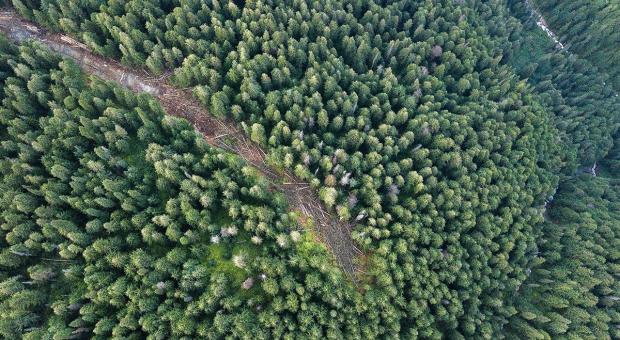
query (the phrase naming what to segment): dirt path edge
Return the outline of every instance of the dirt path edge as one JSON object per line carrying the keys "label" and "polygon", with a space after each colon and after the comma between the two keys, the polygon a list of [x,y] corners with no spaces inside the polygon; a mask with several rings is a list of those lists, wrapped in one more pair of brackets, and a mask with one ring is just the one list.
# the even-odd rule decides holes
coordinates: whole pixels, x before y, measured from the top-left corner
{"label": "dirt path edge", "polygon": [[299,212],[305,217],[312,219],[314,231],[320,242],[324,243],[332,254],[340,268],[350,277],[354,279],[360,271],[356,258],[362,254],[351,237],[352,223],[348,221],[342,221],[334,214],[326,209],[321,202],[316,191],[309,184],[287,171],[276,171],[267,164],[265,151],[254,142],[250,141],[236,123],[228,119],[223,119],[212,116],[191,93],[189,89],[180,89],[173,86],[163,77],[153,77],[143,70],[130,69],[114,60],[94,54],[87,46],[66,35],[48,31],[35,24],[24,19],[12,9],[1,9],[0,14],[0,32],[4,33],[9,39],[18,44],[27,40],[37,41],[63,56],[74,60],[86,73],[94,75],[102,79],[116,82],[135,92],[146,92],[158,99],[167,114],[187,119],[205,138],[210,145],[235,153],[260,171],[279,190],[287,196],[291,210]]}

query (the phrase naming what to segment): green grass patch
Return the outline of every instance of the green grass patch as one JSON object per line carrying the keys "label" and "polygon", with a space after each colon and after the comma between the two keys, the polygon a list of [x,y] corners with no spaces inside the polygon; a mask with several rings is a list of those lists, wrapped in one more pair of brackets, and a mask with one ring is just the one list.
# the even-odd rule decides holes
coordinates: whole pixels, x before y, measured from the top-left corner
{"label": "green grass patch", "polygon": [[[250,298],[258,292],[259,286],[256,281],[256,274],[250,271],[252,261],[261,255],[262,248],[253,244],[250,239],[250,234],[244,230],[239,230],[237,235],[227,238],[221,238],[220,243],[212,243],[208,239],[207,253],[203,261],[212,274],[223,274],[230,280],[232,289],[236,289],[235,295],[245,299]],[[223,227],[229,226],[231,221],[230,217],[220,209],[214,219],[216,221],[228,222],[229,223],[219,224]],[[249,277],[254,277],[255,283],[251,289],[246,290],[241,288],[242,283]],[[233,260],[234,256],[243,256],[245,267],[241,268],[236,265]]]}

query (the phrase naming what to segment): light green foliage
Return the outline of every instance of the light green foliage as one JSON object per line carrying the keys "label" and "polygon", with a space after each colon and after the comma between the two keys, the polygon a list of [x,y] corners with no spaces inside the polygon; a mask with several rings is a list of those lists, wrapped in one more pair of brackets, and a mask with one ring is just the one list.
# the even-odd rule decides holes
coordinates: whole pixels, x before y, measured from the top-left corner
{"label": "light green foliage", "polygon": [[616,135],[614,146],[607,156],[601,163],[600,171],[604,176],[620,178],[620,133],[618,133],[617,137]]}
{"label": "light green foliage", "polygon": [[620,337],[620,330],[616,327],[620,322],[620,284],[617,278],[620,268],[620,183],[617,179],[593,178],[589,175],[584,175],[563,183],[548,214],[548,220],[538,232],[540,241],[530,276],[520,287],[513,300],[517,313],[510,322],[509,332],[517,336],[537,332],[540,338],[561,338],[599,339]]}
{"label": "light green foliage", "polygon": [[[522,1],[302,1],[206,1],[144,0],[89,2],[46,0],[38,2],[12,0],[19,12],[48,26],[74,34],[95,51],[160,73],[169,68],[178,87],[189,87],[213,115],[238,120],[252,140],[267,148],[274,163],[292,169],[318,189],[322,201],[343,219],[355,221],[353,236],[365,253],[366,274],[362,279],[363,296],[337,285],[339,275],[316,258],[303,262],[312,246],[307,237],[295,244],[286,229],[277,229],[261,245],[251,232],[263,232],[265,223],[250,229],[239,226],[237,239],[254,243],[242,249],[211,244],[199,248],[211,274],[198,278],[216,287],[204,301],[208,314],[197,324],[189,323],[177,313],[144,320],[139,331],[154,337],[190,329],[221,336],[226,328],[236,335],[259,334],[267,327],[274,338],[298,333],[297,324],[307,337],[492,338],[510,331],[514,337],[537,338],[617,335],[615,306],[597,288],[613,289],[600,248],[599,220],[584,229],[542,222],[541,208],[558,181],[557,173],[572,174],[577,166],[590,165],[608,154],[618,129],[620,101],[604,83],[609,78],[591,65],[597,62],[555,51],[527,14]],[[221,184],[233,176],[211,171],[212,163],[235,167],[221,159],[207,161],[209,176],[199,174],[200,158],[187,149],[181,152],[161,141],[145,140],[143,157],[127,143],[114,144],[133,168],[155,168],[155,199],[172,222],[162,219],[144,236],[150,251],[165,251],[159,240],[192,246],[196,237],[178,221],[203,229],[203,220],[230,198],[227,193],[247,190],[246,204],[272,206],[269,194],[249,187]],[[245,260],[265,249],[291,258],[287,265],[265,260],[258,268],[269,276],[254,285],[278,316],[259,314],[258,326],[245,306],[265,305],[246,291],[231,299],[222,297],[228,286],[241,284],[243,273],[256,267]],[[106,334],[136,329],[136,310],[128,310],[119,327],[108,313],[95,330]],[[42,201],[62,203],[64,197],[26,192],[14,200],[15,210],[23,214]],[[72,164],[56,159],[50,162],[51,190],[64,190],[62,183],[72,178]],[[101,135],[96,125],[80,119],[79,133],[100,145],[120,132],[111,126]],[[60,249],[62,256],[73,259],[83,252],[81,244],[92,242],[68,229],[62,234],[75,246]],[[90,206],[75,198],[86,219],[101,218],[112,203],[101,199]],[[102,184],[109,192],[130,192],[121,180],[105,179]],[[246,216],[247,210],[235,204],[224,207],[233,223]],[[126,262],[139,272],[152,262],[140,253]],[[127,232],[127,224],[93,224],[88,229]],[[20,243],[36,226],[30,223],[7,237]],[[28,113],[29,103],[20,97],[13,100],[12,110]],[[312,308],[292,291],[316,294],[310,299],[322,307]],[[68,331],[62,322],[50,319],[48,328],[59,334]],[[604,281],[581,282],[594,269],[601,271]],[[179,320],[159,334],[160,320]],[[119,209],[133,211],[138,203],[122,201]],[[575,260],[562,251],[574,249],[584,256]],[[294,284],[290,276],[304,272],[303,284]],[[161,135],[138,129],[135,135],[153,138]],[[14,146],[22,158],[29,158],[28,148]],[[34,78],[29,89],[42,89],[41,78]],[[209,184],[205,193],[193,188],[204,180]],[[102,168],[99,161],[82,165],[90,170]],[[568,275],[565,265],[585,270]],[[107,286],[106,276],[88,281]],[[167,190],[178,184],[183,198]],[[282,217],[281,224],[293,228],[292,220]],[[566,229],[567,239],[557,236],[558,228]],[[21,74],[27,70],[15,65],[10,71]],[[58,101],[71,109],[76,100]],[[46,273],[37,268],[36,277],[45,279]],[[544,305],[531,303],[544,295]],[[131,137],[135,131],[121,124]],[[554,282],[532,282],[543,277]],[[324,268],[320,275],[309,269]]]}
{"label": "light green foliage", "polygon": [[[37,45],[26,44],[17,50],[0,37],[0,56],[7,62],[0,65],[0,135],[2,139],[0,146],[0,336],[9,339],[67,338],[81,336],[97,338],[192,338],[254,335],[264,339],[295,335],[317,337],[346,333],[371,336],[378,333],[377,318],[368,318],[360,295],[333,265],[330,256],[297,221],[297,216],[287,211],[280,196],[265,189],[265,181],[254,176],[238,157],[210,148],[186,121],[164,116],[159,104],[147,95],[136,96],[116,86],[82,75],[73,63],[62,60]],[[284,247],[278,243],[282,235],[291,241]],[[29,88],[36,81],[36,92]]]}

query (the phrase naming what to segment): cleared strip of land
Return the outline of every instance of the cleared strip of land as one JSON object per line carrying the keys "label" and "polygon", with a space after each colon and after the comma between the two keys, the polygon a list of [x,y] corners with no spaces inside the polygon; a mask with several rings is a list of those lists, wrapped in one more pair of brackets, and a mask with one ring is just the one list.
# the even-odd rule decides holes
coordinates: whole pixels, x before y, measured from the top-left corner
{"label": "cleared strip of land", "polygon": [[300,212],[303,216],[312,220],[316,234],[332,253],[341,269],[354,278],[359,270],[356,258],[362,254],[351,237],[352,222],[340,220],[322,205],[316,192],[308,183],[301,180],[288,171],[275,170],[266,163],[266,154],[261,147],[249,140],[233,121],[212,116],[192,95],[189,90],[177,88],[168,83],[166,77],[155,78],[142,70],[131,69],[111,59],[94,54],[84,45],[65,35],[48,31],[22,18],[12,10],[1,10],[0,15],[0,29],[8,38],[17,43],[29,40],[38,41],[67,58],[73,59],[85,72],[103,79],[116,82],[135,92],[147,92],[158,99],[167,114],[185,118],[203,135],[209,144],[237,154],[260,171],[275,187],[286,195],[292,210]]}

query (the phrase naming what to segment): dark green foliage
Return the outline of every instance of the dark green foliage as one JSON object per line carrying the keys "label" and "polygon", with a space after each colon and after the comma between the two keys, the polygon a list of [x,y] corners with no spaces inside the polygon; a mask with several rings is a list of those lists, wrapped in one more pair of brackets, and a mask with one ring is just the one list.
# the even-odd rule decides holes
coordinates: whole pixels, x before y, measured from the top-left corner
{"label": "dark green foliage", "polygon": [[[12,0],[19,12],[52,28],[74,34],[96,52],[160,73],[170,68],[177,86],[190,87],[212,114],[237,120],[252,140],[269,150],[271,161],[292,170],[317,188],[322,200],[342,218],[357,221],[353,236],[368,254],[363,298],[349,287],[335,286],[340,274],[330,269],[299,283],[304,273],[325,267],[325,255],[308,243],[294,246],[285,231],[298,227],[264,191],[247,184],[232,188],[223,184],[228,177],[241,184],[237,162],[217,160],[202,164],[191,141],[176,137],[163,140],[158,119],[129,121],[100,132],[97,124],[80,121],[80,137],[74,141],[70,123],[61,139],[71,141],[46,162],[45,190],[62,194],[44,195],[24,189],[10,197],[10,218],[17,218],[42,204],[70,204],[79,214],[51,218],[41,238],[56,237],[75,246],[58,248],[64,258],[75,259],[91,248],[98,259],[87,279],[77,268],[75,282],[84,281],[89,294],[101,290],[71,327],[98,320],[95,330],[105,334],[145,336],[194,335],[252,334],[282,336],[288,331],[310,337],[492,338],[509,330],[511,337],[617,338],[616,271],[617,184],[600,180],[567,181],[549,213],[553,221],[540,226],[544,201],[557,183],[557,173],[572,174],[577,166],[589,166],[610,154],[603,167],[614,172],[617,149],[611,149],[619,125],[620,100],[606,84],[608,77],[596,61],[559,51],[535,25],[521,1],[250,1],[246,2],[149,0],[109,1]],[[260,247],[249,246],[246,252],[266,257],[245,269],[254,274],[274,267],[278,276],[261,282],[262,295],[237,293],[245,272],[231,265],[236,247],[205,246],[199,232],[205,228],[212,233],[215,211],[226,210],[231,218],[253,221],[236,237],[247,242],[252,233],[263,232],[261,220],[242,208],[266,205],[276,229]],[[103,163],[80,162],[80,168],[107,172],[99,178],[105,192],[144,192],[127,203],[115,197],[102,197],[85,183],[72,184],[76,163],[64,155],[83,138],[102,146],[123,131],[133,138],[108,148],[135,170],[138,183],[126,183]],[[104,219],[109,210],[133,211],[144,206],[155,210],[137,239],[129,237],[132,223],[84,224],[87,219]],[[158,303],[178,306],[188,287],[169,293],[173,281],[205,284],[208,296],[197,306],[153,312],[151,319],[137,316],[145,309],[152,313]],[[63,89],[37,91],[45,77],[28,81],[28,96],[16,96],[10,109],[27,113],[31,97],[45,103]],[[77,100],[73,93],[55,105],[68,109],[108,111],[117,101]],[[180,270],[172,257],[211,258],[204,277],[193,278],[194,268]],[[111,256],[116,244],[97,244],[97,234],[110,230],[123,236],[118,239],[132,254]],[[310,293],[316,308],[308,309],[291,293],[292,279]],[[48,318],[45,332],[69,333],[65,314]],[[49,281],[49,271],[38,263],[28,264],[28,276],[37,282]],[[39,220],[19,228],[6,239],[21,245]],[[313,267],[304,267],[305,245],[319,253]],[[26,162],[38,154],[7,142]],[[164,267],[163,278],[145,273],[158,265]],[[120,273],[111,260],[130,265],[131,271]],[[239,201],[242,206],[228,202],[231,189]],[[15,296],[12,281],[7,281],[7,296]],[[12,71],[23,77],[29,71],[13,66]],[[147,295],[138,305],[119,306]],[[232,279],[237,290],[225,298]],[[63,192],[83,188],[78,197]],[[78,233],[82,224],[93,234]],[[259,305],[264,307],[267,316],[254,310]],[[205,197],[196,186],[216,196]],[[220,169],[232,171],[222,179]],[[48,245],[39,251],[56,252]],[[181,137],[190,132],[178,127]],[[142,241],[148,250],[137,251]]]}
{"label": "dark green foliage", "polygon": [[602,74],[587,61],[565,53],[551,53],[543,56],[538,62],[538,66],[530,78],[536,89],[541,95],[541,100],[555,115],[555,125],[566,134],[577,151],[576,157],[579,165],[589,166],[606,156],[613,144],[613,135],[620,125],[620,99],[614,90],[605,85],[606,75]]}
{"label": "dark green foliage", "polygon": [[[612,87],[608,85],[609,79],[606,68],[597,68],[589,61],[569,52],[559,50],[550,38],[539,28],[524,1],[518,0],[500,1],[490,1],[487,6],[494,10],[493,14],[484,20],[485,25],[499,25],[502,29],[491,30],[495,40],[504,41],[508,38],[512,44],[505,43],[510,53],[505,56],[504,61],[515,68],[522,77],[526,78],[540,95],[539,100],[554,117],[554,124],[560,132],[566,148],[564,169],[570,174],[576,166],[590,166],[608,153],[613,143],[613,136],[620,125],[620,98]],[[513,15],[521,19],[522,23],[515,23]]]}
{"label": "dark green foliage", "polygon": [[[605,83],[609,80],[587,61],[555,53],[550,42],[531,41],[532,31],[543,34],[532,22],[528,22],[526,32],[508,10],[507,2],[515,14],[524,20],[531,18],[522,1],[473,1],[467,4],[473,11],[463,7],[457,19],[455,12],[444,16],[440,4],[422,6],[412,1],[408,8],[396,3],[387,6],[380,2],[363,4],[327,1],[323,3],[296,1],[286,6],[277,1],[252,3],[240,8],[232,2],[131,0],[125,3],[110,1],[101,5],[97,2],[72,2],[45,0],[35,6],[13,1],[21,13],[53,28],[77,35],[94,50],[107,56],[118,57],[125,63],[145,66],[157,74],[168,68],[175,68],[175,81],[181,87],[194,86],[196,95],[217,115],[229,114],[238,119],[266,125],[268,142],[276,146],[290,144],[298,130],[314,129],[313,122],[319,120],[322,108],[332,120],[336,116],[326,105],[332,100],[343,121],[341,130],[365,122],[346,123],[345,99],[338,95],[341,90],[358,95],[349,99],[349,116],[361,113],[368,95],[395,95],[369,85],[384,77],[381,71],[385,69],[397,78],[396,90],[405,86],[399,95],[415,93],[423,84],[423,80],[414,88],[401,78],[405,75],[419,77],[408,68],[412,63],[421,66],[435,62],[431,49],[437,41],[451,41],[458,47],[442,62],[446,67],[437,78],[451,77],[457,93],[467,88],[466,79],[458,81],[475,60],[470,57],[482,50],[511,64],[543,94],[542,100],[556,119],[562,137],[575,153],[566,157],[567,166],[588,165],[605,156],[611,146],[611,136],[620,123],[613,113],[620,109],[620,100]],[[449,22],[466,21],[468,36],[460,36],[479,45],[469,52],[461,51],[454,34],[466,26],[459,27],[449,35],[440,36],[441,26],[431,26],[418,30],[437,18]],[[494,39],[473,39],[470,31],[486,31]],[[395,102],[390,109],[395,112],[407,103]],[[323,20],[334,23],[327,32],[323,32]],[[298,104],[300,112],[286,113],[292,104]],[[263,117],[264,111],[277,112],[276,117]],[[364,86],[346,85],[354,80]],[[291,97],[290,102],[282,100],[282,94]],[[270,35],[263,35],[263,27],[268,28]],[[377,102],[375,107],[383,109],[383,102]],[[287,110],[272,104],[276,100]],[[420,42],[432,44],[421,49]],[[342,57],[344,63],[330,59]],[[407,22],[422,16],[424,20]],[[327,131],[338,138],[337,131]],[[367,24],[374,30],[365,32]],[[329,16],[321,19],[315,13]],[[306,83],[313,78],[317,83]],[[290,94],[284,89],[295,89]],[[326,44],[324,50],[316,49]],[[342,76],[334,77],[340,71]]]}
{"label": "dark green foliage", "polygon": [[548,221],[543,224],[537,239],[541,240],[531,269],[532,273],[519,289],[513,300],[516,310],[507,330],[514,335],[532,339],[561,338],[588,339],[620,338],[620,330],[617,326],[620,322],[620,283],[617,278],[620,273],[620,183],[617,179],[595,178],[589,175],[583,175],[563,183],[548,213]]}
{"label": "dark green foliage", "polygon": [[164,115],[158,103],[146,95],[137,96],[118,87],[83,75],[72,62],[64,61],[37,45],[27,44],[16,50],[0,37],[0,53],[7,64],[2,66],[0,120],[0,207],[0,336],[7,339],[66,338],[84,336],[96,338],[162,338],[244,336],[275,338],[291,336],[342,338],[343,333],[366,339],[379,333],[377,312],[366,310],[359,294],[332,264],[330,257],[293,213],[287,212],[284,197],[268,190],[267,184],[236,156],[211,149],[186,121]]}
{"label": "dark green foliage", "polygon": [[490,336],[501,327],[505,313],[500,303],[525,279],[526,252],[535,245],[530,228],[541,220],[540,208],[556,181],[552,172],[559,168],[558,141],[547,113],[533,97],[530,89],[508,67],[500,65],[507,39],[498,44],[476,22],[476,11],[452,1],[428,2],[414,1],[378,2],[336,1],[247,1],[242,9],[230,2],[208,1],[128,1],[122,6],[112,0],[96,8],[88,4],[65,9],[61,1],[42,1],[38,6],[15,6],[23,13],[56,28],[76,34],[93,49],[132,64],[143,64],[155,72],[174,66],[174,80],[181,86],[193,86],[196,95],[217,115],[228,115],[240,121],[253,140],[269,148],[273,161],[290,168],[317,187],[323,200],[343,217],[358,221],[353,237],[371,254],[370,277],[374,291],[382,294],[375,304],[385,320],[386,334],[435,338],[443,336]]}
{"label": "dark green foliage", "polygon": [[604,173],[604,175],[613,177],[620,178],[620,133],[616,136],[614,146],[605,159],[601,163],[601,169]]}
{"label": "dark green foliage", "polygon": [[556,32],[571,51],[586,59],[611,76],[610,81],[616,89],[620,91],[620,0],[598,0],[594,1],[578,0],[569,1],[549,0],[534,0],[534,2],[544,15],[550,27]]}

